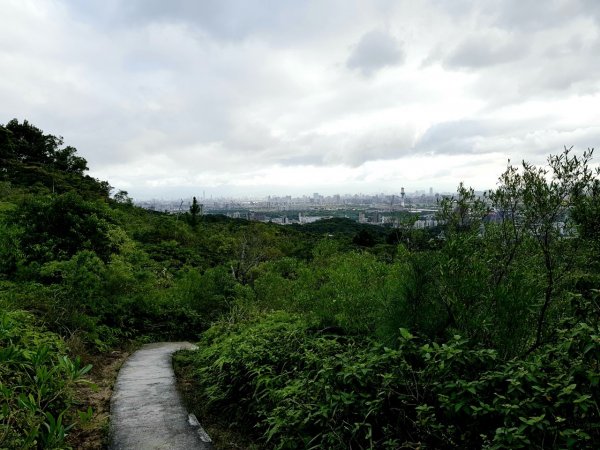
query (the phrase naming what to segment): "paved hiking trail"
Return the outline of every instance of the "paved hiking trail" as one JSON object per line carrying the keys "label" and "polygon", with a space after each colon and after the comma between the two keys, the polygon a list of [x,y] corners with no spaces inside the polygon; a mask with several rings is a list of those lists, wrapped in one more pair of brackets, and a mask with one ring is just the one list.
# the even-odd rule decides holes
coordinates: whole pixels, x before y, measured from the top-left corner
{"label": "paved hiking trail", "polygon": [[110,450],[129,450],[138,449],[142,450],[165,449],[173,450],[212,449],[210,440],[193,415],[189,416],[182,402],[181,396],[176,387],[176,382],[172,364],[172,355],[176,350],[196,348],[191,344],[186,342],[165,342],[145,345],[131,356],[123,365],[118,375],[111,399]]}

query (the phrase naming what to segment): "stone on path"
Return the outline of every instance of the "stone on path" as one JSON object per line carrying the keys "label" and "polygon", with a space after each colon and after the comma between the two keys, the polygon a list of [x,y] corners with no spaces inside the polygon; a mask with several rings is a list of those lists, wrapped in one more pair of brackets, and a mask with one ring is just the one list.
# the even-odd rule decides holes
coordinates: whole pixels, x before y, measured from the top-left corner
{"label": "stone on path", "polygon": [[171,342],[144,345],[141,349],[135,352],[123,365],[118,375],[111,401],[110,449],[117,450],[144,449],[142,450],[165,449],[173,450],[212,449],[210,440],[193,415],[188,415],[176,386],[176,382],[172,364],[172,355],[176,350],[196,348],[191,344],[186,342]]}

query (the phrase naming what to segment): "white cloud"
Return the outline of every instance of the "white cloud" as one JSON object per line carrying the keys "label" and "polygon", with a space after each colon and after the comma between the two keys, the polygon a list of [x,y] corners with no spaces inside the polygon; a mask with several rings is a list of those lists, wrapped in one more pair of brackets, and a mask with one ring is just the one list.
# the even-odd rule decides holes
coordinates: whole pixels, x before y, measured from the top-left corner
{"label": "white cloud", "polygon": [[26,119],[48,132],[61,135],[88,160],[93,174],[130,191],[135,197],[166,196],[206,188],[230,193],[267,192],[271,189],[361,191],[399,190],[399,185],[451,189],[462,179],[492,186],[506,158],[542,160],[546,154],[574,144],[579,148],[598,147],[600,84],[597,74],[600,67],[600,8],[594,0],[551,0],[542,8],[534,1],[362,1],[329,0],[264,2],[246,0],[208,1],[123,1],[11,0],[4,3],[0,22],[0,124],[13,118]]}

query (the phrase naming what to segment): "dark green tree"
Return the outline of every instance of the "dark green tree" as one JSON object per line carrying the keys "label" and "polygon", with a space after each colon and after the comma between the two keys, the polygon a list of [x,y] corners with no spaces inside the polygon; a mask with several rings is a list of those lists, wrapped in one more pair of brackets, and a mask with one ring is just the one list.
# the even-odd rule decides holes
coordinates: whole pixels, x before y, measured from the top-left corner
{"label": "dark green tree", "polygon": [[75,155],[77,150],[74,147],[68,146],[66,148],[55,150],[53,164],[56,169],[64,172],[77,174],[81,175],[88,170],[87,161],[83,158]]}
{"label": "dark green tree", "polygon": [[4,126],[0,125],[0,181],[6,181],[14,185],[32,192],[40,192],[63,193],[67,191],[74,191],[87,198],[107,198],[111,189],[107,182],[100,181],[84,174],[88,169],[86,160],[82,157],[77,155],[77,150],[71,146],[62,147],[64,143],[62,137],[58,137],[45,133],[25,120],[20,124],[18,120],[14,119]]}
{"label": "dark green tree", "polygon": [[63,143],[62,138],[45,133],[25,120],[20,124],[17,119],[12,119],[5,127],[4,134],[8,136],[8,145],[11,154],[2,150],[2,154],[14,158],[23,163],[44,164],[49,164],[54,163],[55,153]]}
{"label": "dark green tree", "polygon": [[133,201],[131,197],[129,195],[127,191],[123,190],[119,190],[118,192],[114,194],[113,199],[115,202],[121,204],[131,206],[133,205]]}
{"label": "dark green tree", "polygon": [[362,228],[354,237],[352,241],[355,245],[363,247],[372,247],[376,244],[376,239],[374,235],[367,229]]}
{"label": "dark green tree", "polygon": [[200,217],[202,214],[202,205],[200,205],[197,201],[196,197],[193,197],[193,201],[191,206],[189,210],[190,214],[190,225],[194,228],[198,225]]}
{"label": "dark green tree", "polygon": [[112,229],[116,228],[109,210],[103,202],[85,200],[76,193],[70,192],[64,194],[45,197],[39,196],[26,198],[11,215],[10,221],[18,226],[22,233],[20,238],[21,246],[27,262],[44,263],[53,260],[64,260],[70,258],[81,250],[90,250],[94,252],[104,261],[108,261],[110,254],[118,250],[118,245],[113,236]]}

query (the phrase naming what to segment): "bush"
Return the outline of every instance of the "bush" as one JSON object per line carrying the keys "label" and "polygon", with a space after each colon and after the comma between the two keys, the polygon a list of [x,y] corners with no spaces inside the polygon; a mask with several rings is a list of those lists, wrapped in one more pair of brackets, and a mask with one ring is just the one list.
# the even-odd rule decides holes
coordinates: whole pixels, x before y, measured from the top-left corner
{"label": "bush", "polygon": [[115,226],[109,210],[103,202],[85,200],[76,193],[69,192],[65,194],[48,196],[32,196],[26,197],[11,215],[10,220],[22,229],[21,240],[21,248],[27,262],[37,262],[42,263],[54,260],[62,260],[69,259],[78,252],[84,250],[94,251],[105,263],[109,258],[110,254],[118,250],[119,243],[114,240],[114,230]]}
{"label": "bush", "polygon": [[524,358],[502,361],[495,350],[473,347],[467,340],[457,336],[442,344],[415,337],[404,329],[395,349],[372,340],[315,333],[301,317],[285,313],[273,313],[260,319],[233,324],[221,323],[204,334],[199,351],[190,357],[195,369],[197,388],[206,401],[206,412],[224,414],[234,423],[240,423],[253,430],[263,445],[277,449],[358,448],[597,448],[600,443],[599,383],[600,329],[597,324],[579,323],[561,331],[559,339]]}

